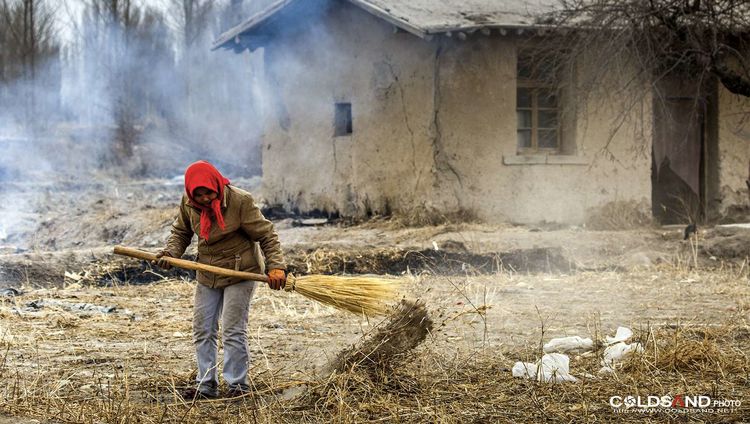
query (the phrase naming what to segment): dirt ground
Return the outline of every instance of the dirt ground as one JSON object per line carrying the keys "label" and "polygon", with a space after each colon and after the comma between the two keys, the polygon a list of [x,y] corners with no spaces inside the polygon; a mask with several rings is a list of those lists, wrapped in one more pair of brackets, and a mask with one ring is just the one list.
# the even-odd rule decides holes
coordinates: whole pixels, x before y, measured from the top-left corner
{"label": "dirt ground", "polygon": [[[680,328],[718,328],[730,325],[734,334],[749,334],[750,289],[747,258],[742,253],[742,240],[750,240],[750,229],[702,229],[694,239],[683,240],[681,228],[648,228],[624,231],[590,231],[580,227],[491,225],[471,223],[454,223],[418,228],[402,227],[397,219],[375,219],[354,225],[343,221],[308,227],[289,217],[275,223],[293,268],[301,273],[387,272],[403,281],[403,297],[423,300],[436,327],[414,354],[426,358],[439,358],[446,363],[474,357],[491,358],[501,384],[523,384],[509,375],[515,360],[532,360],[540,344],[553,337],[577,335],[599,340],[624,325],[642,333]],[[176,389],[189,385],[195,368],[191,340],[191,308],[194,283],[188,274],[166,273],[134,260],[112,256],[111,246],[121,244],[155,250],[165,242],[180,194],[180,185],[170,181],[149,181],[136,184],[103,183],[91,188],[69,185],[49,187],[49,193],[40,196],[39,187],[16,187],[17,192],[28,197],[17,225],[5,225],[0,242],[0,289],[7,289],[0,297],[0,374],[5,382],[0,387],[0,412],[10,420],[23,416],[48,422],[107,422],[117,411],[113,405],[105,417],[65,410],[67,404],[80,406],[80,401],[64,401],[70,392],[102,396],[103,391],[133,391],[133,402],[177,406]],[[309,386],[336,355],[371,332],[380,319],[367,320],[321,306],[296,295],[259,288],[253,301],[249,330],[253,367],[250,374],[259,387],[288,388]],[[750,382],[746,377],[729,385],[732,395],[750,404]],[[404,421],[432,422],[436,415],[395,415],[392,411],[372,418],[402,417]],[[592,400],[595,412],[608,410],[607,397]],[[699,421],[746,416],[744,410],[738,416],[693,415]],[[200,408],[183,416],[201,422]],[[727,341],[726,350],[738,351],[745,339],[738,346]],[[572,374],[583,374],[573,359]],[[321,416],[314,415],[302,421],[318,421]],[[456,416],[446,422],[461,422]]]}

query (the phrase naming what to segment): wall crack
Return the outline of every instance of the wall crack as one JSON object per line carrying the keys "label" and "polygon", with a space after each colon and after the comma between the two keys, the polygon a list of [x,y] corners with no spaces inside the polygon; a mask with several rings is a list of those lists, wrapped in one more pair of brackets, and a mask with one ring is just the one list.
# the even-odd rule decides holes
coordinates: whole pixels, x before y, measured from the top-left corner
{"label": "wall crack", "polygon": [[409,119],[408,109],[406,103],[404,89],[398,76],[393,67],[390,57],[386,56],[384,64],[385,63],[398,89],[400,98],[405,125],[410,135],[410,140],[412,152],[412,165],[415,176],[415,189],[417,188],[421,179],[421,171],[418,171],[418,167],[416,161],[416,152],[415,135]]}
{"label": "wall crack", "polygon": [[442,143],[442,132],[439,119],[441,102],[440,79],[440,63],[442,47],[438,45],[435,54],[433,73],[433,120],[432,124],[434,135],[432,142],[433,148],[433,162],[439,178],[443,172],[447,172],[453,175],[458,184],[458,188],[454,186],[454,194],[458,202],[460,193],[459,188],[463,189],[463,184],[462,177],[452,164],[446,155]]}

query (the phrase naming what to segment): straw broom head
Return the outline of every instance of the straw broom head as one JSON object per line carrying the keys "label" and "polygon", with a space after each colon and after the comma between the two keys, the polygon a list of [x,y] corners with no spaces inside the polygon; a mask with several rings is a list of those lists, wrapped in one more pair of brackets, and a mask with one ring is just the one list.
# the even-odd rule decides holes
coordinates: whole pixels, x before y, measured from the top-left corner
{"label": "straw broom head", "polygon": [[289,274],[285,291],[293,291],[313,300],[338,309],[369,316],[375,316],[386,315],[389,310],[388,304],[399,296],[399,280],[370,276],[349,276],[309,275],[297,277]]}

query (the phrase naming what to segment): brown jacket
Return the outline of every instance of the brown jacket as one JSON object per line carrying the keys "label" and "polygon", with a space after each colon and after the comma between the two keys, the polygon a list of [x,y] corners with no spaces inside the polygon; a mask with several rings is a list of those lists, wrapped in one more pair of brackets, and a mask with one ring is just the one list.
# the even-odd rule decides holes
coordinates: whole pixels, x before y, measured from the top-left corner
{"label": "brown jacket", "polygon": [[[262,258],[257,257],[254,242],[258,242],[264,256],[268,269],[287,269],[278,238],[271,221],[266,219],[255,204],[251,194],[234,186],[229,185],[225,187],[222,209],[226,229],[222,230],[213,220],[208,241],[198,236],[198,262],[231,269],[258,273],[262,272]],[[172,230],[164,253],[176,258],[181,257],[190,243],[194,234],[200,234],[200,210],[188,204],[187,196],[183,195],[178,216],[172,225]],[[197,282],[209,287],[220,288],[242,281],[240,279],[218,276],[207,272],[197,271]]]}

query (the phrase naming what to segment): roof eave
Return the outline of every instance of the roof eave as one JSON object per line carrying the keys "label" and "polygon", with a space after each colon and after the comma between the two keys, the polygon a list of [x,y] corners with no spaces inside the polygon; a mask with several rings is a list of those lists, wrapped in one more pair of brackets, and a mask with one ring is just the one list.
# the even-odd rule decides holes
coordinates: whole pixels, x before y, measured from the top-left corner
{"label": "roof eave", "polygon": [[227,45],[225,44],[232,43],[238,44],[240,35],[258,26],[270,18],[278,12],[297,0],[280,0],[267,8],[251,16],[241,23],[221,34],[213,44],[211,50],[216,50],[222,47],[228,48],[232,48],[235,46]]}
{"label": "roof eave", "polygon": [[[375,16],[382,19],[400,29],[428,41],[436,35],[465,32],[469,34],[480,30],[498,30],[509,33],[515,32],[519,35],[528,30],[533,31],[549,31],[559,27],[537,23],[525,24],[511,24],[493,23],[465,26],[424,28],[411,23],[407,19],[394,16],[388,11],[372,4],[365,0],[345,0],[350,3]],[[211,50],[216,50],[223,47],[228,49],[243,50],[243,38],[247,37],[245,33],[254,29],[261,25],[277,13],[297,0],[279,0],[260,12],[250,17],[243,22],[222,34],[212,45]]]}
{"label": "roof eave", "polygon": [[430,37],[426,30],[413,24],[406,20],[401,18],[395,17],[385,10],[362,0],[346,0],[358,7],[384,20],[405,31],[424,39]]}
{"label": "roof eave", "polygon": [[426,36],[446,34],[447,33],[456,33],[463,32],[469,34],[483,30],[504,30],[510,32],[516,31],[519,33],[526,31],[552,31],[558,29],[565,29],[562,27],[553,25],[537,24],[511,24],[491,23],[493,24],[465,26],[430,28],[425,31]]}
{"label": "roof eave", "polygon": [[[228,49],[233,48],[241,42],[240,37],[243,33],[250,31],[260,25],[281,10],[297,0],[281,0],[258,13],[250,17],[243,22],[221,34],[213,44],[210,50],[216,50],[223,47]],[[370,4],[362,0],[346,0],[354,5],[384,20],[405,31],[424,39],[431,39],[426,30],[410,23],[406,20],[391,15],[386,11],[376,6]]]}

